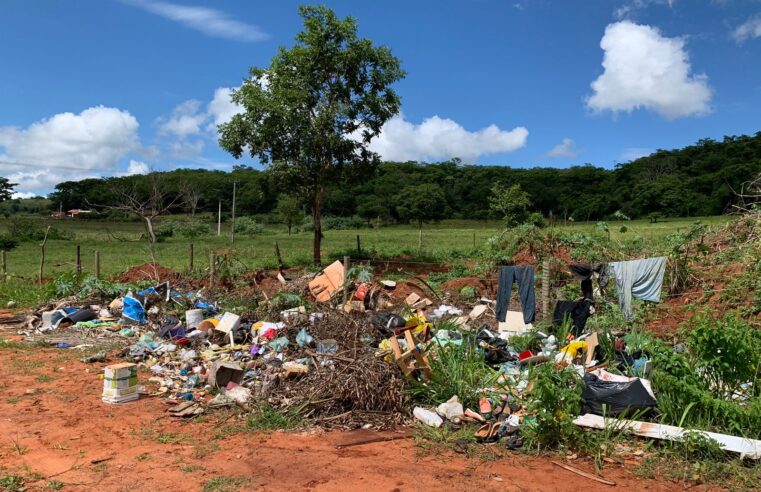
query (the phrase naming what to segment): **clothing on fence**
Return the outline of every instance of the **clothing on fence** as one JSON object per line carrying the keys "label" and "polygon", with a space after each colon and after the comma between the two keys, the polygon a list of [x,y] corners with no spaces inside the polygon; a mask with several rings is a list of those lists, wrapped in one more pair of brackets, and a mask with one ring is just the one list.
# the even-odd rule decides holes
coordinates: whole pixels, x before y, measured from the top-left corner
{"label": "clothing on fence", "polygon": [[535,297],[534,270],[533,266],[502,266],[499,271],[498,290],[496,309],[496,315],[497,321],[505,321],[507,311],[510,299],[512,286],[514,282],[518,284],[520,299],[521,300],[524,323],[528,324],[533,322],[535,317]]}
{"label": "clothing on fence", "polygon": [[611,274],[615,279],[618,292],[619,304],[625,319],[631,320],[633,316],[632,311],[632,298],[648,301],[659,302],[667,260],[664,256],[653,258],[611,263],[610,268]]}
{"label": "clothing on fence", "polygon": [[581,280],[581,286],[582,294],[585,299],[593,299],[593,293],[594,295],[592,280],[596,278],[599,286],[602,290],[607,285],[608,279],[607,265],[601,263],[597,264],[571,264],[567,266],[575,277]]}
{"label": "clothing on fence", "polygon": [[557,325],[563,324],[568,317],[572,320],[574,329],[573,330],[574,337],[577,337],[583,333],[588,319],[592,313],[593,302],[589,299],[585,299],[580,301],[559,301],[556,303],[553,315],[553,322]]}

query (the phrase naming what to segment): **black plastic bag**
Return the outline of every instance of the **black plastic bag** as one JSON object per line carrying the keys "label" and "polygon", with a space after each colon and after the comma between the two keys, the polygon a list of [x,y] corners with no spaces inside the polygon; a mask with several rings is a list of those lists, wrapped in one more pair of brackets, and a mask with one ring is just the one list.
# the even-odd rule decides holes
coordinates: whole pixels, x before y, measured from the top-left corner
{"label": "black plastic bag", "polygon": [[380,312],[371,317],[370,322],[385,338],[394,335],[394,330],[405,327],[407,321],[402,317],[390,312]]}
{"label": "black plastic bag", "polygon": [[617,382],[603,381],[593,374],[585,374],[584,379],[585,387],[581,395],[584,400],[584,413],[591,413],[608,417],[614,417],[628,411],[647,410],[657,406],[657,402],[650,394],[639,378],[628,382]]}

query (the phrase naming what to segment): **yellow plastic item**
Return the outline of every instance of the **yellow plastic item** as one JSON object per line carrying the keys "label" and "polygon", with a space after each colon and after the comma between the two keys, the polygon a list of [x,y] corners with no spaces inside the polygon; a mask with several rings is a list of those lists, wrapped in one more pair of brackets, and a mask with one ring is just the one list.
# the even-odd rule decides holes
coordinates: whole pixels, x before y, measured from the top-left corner
{"label": "yellow plastic item", "polygon": [[588,346],[586,341],[578,341],[569,343],[559,351],[564,354],[572,360],[576,358],[579,353],[586,350]]}

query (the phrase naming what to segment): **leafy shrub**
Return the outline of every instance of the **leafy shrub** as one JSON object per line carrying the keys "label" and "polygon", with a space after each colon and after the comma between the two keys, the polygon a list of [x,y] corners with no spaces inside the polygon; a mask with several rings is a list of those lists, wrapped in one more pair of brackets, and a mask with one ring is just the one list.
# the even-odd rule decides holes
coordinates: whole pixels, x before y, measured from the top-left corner
{"label": "leafy shrub", "polygon": [[0,250],[10,251],[18,246],[19,242],[18,240],[6,234],[2,234],[0,237]]}
{"label": "leafy shrub", "polygon": [[[20,242],[37,241],[43,241],[48,226],[43,222],[32,219],[15,217],[9,220],[8,227],[8,235],[12,238]],[[56,227],[51,226],[47,234],[47,238],[51,240],[70,240],[74,238],[74,234],[68,231],[62,230]]]}
{"label": "leafy shrub", "polygon": [[718,319],[713,319],[705,313],[700,313],[692,319],[686,341],[697,371],[707,385],[726,397],[741,389],[741,385],[755,380],[761,369],[761,332],[748,322],[739,318],[735,313],[729,313]]}
{"label": "leafy shrub", "polygon": [[249,235],[253,235],[261,233],[264,227],[253,218],[244,216],[236,219],[235,224],[235,230],[236,234]]}
{"label": "leafy shrub", "polygon": [[190,220],[177,223],[174,229],[174,233],[180,236],[191,239],[205,235],[210,234],[210,228],[209,224],[198,220]]}
{"label": "leafy shrub", "polygon": [[154,226],[154,233],[158,241],[161,241],[167,238],[175,236],[174,235],[177,224],[175,221],[162,221]]}
{"label": "leafy shrub", "polygon": [[540,212],[534,212],[530,214],[529,213],[526,223],[534,226],[538,228],[542,228],[546,227],[547,223],[546,219],[544,217]]}
{"label": "leafy shrub", "polygon": [[527,407],[528,413],[534,415],[534,420],[525,425],[524,435],[529,445],[538,449],[551,449],[563,444],[569,444],[577,442],[582,432],[572,421],[581,413],[583,382],[574,369],[570,368],[557,369],[554,364],[543,364],[533,367],[530,376],[534,384]]}

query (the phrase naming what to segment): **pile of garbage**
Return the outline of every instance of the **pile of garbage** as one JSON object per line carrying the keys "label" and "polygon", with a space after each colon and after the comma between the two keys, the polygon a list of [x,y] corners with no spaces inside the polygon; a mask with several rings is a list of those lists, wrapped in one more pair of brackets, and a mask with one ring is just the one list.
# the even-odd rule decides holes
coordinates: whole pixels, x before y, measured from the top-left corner
{"label": "pile of garbage", "polygon": [[[546,363],[556,369],[575,371],[584,385],[584,408],[576,423],[582,427],[605,428],[605,419],[636,411],[641,416],[658,405],[647,375],[650,363],[643,353],[629,353],[623,337],[615,339],[615,360],[600,361],[599,336],[584,329],[585,320],[595,309],[586,298],[581,318],[570,304],[556,324],[568,326],[561,340],[532,326],[533,310],[525,310],[534,296],[521,294],[524,311],[508,311],[511,283],[493,300],[484,297],[465,305],[436,297],[437,303],[416,293],[392,297],[396,283],[389,280],[374,281],[366,274],[350,279],[339,261],[310,277],[293,280],[293,299],[304,301],[288,309],[278,309],[269,297],[263,302],[267,307],[255,315],[228,311],[203,291],[180,292],[167,282],[112,299],[107,305],[68,300],[44,307],[29,323],[28,338],[49,340],[61,349],[94,345],[92,338],[105,338],[122,346],[117,356],[123,363],[105,367],[103,402],[118,404],[134,400],[144,393],[165,397],[172,417],[189,418],[218,407],[238,407],[249,413],[265,407],[298,415],[314,425],[332,428],[389,428],[415,420],[437,428],[447,421],[456,426],[472,425],[476,440],[488,443],[502,441],[511,450],[523,446],[523,431],[537,421],[528,404],[536,380],[532,368]],[[495,376],[477,389],[479,396],[450,394],[430,407],[413,405],[409,386],[424,386],[436,378],[447,349],[465,346],[471,348]],[[107,361],[106,353],[82,358],[83,363]],[[615,367],[637,377],[628,377],[606,370]],[[525,349],[526,337],[532,337],[531,349]],[[281,275],[277,276],[286,288],[290,282]]]}

